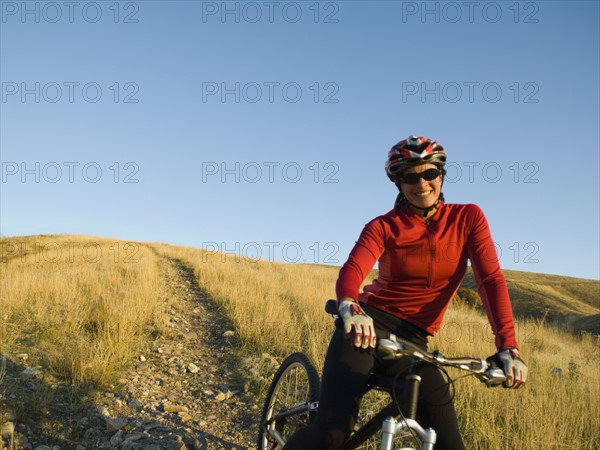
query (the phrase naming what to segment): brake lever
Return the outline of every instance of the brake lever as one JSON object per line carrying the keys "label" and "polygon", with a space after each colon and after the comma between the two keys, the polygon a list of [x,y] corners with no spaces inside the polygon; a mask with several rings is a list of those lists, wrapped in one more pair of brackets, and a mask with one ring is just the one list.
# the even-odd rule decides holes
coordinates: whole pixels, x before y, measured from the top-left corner
{"label": "brake lever", "polygon": [[496,387],[502,385],[506,381],[506,377],[503,370],[497,367],[490,366],[485,371],[481,373],[476,375],[486,386],[491,388]]}

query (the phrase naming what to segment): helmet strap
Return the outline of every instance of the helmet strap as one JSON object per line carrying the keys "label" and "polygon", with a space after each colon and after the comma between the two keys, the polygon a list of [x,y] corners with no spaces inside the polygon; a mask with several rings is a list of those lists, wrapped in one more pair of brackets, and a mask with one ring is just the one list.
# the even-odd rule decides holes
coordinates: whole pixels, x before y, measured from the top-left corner
{"label": "helmet strap", "polygon": [[439,206],[440,200],[439,196],[437,200],[432,206],[425,208],[419,207],[409,202],[406,202],[412,207],[420,210],[423,211],[422,217],[427,217],[427,216],[431,210],[435,209]]}

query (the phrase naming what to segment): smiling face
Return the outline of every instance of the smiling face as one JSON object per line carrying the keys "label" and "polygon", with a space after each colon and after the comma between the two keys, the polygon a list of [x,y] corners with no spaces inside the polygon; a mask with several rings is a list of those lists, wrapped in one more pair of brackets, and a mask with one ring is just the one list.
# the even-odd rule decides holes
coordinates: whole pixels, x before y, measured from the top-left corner
{"label": "smiling face", "polygon": [[[410,204],[420,208],[428,208],[434,205],[440,196],[442,181],[442,177],[441,175],[430,181],[425,180],[422,176],[416,184],[410,184],[400,181],[398,184],[402,192]],[[414,173],[422,173],[431,169],[439,169],[435,164],[423,164],[406,169],[403,173],[403,175]]]}

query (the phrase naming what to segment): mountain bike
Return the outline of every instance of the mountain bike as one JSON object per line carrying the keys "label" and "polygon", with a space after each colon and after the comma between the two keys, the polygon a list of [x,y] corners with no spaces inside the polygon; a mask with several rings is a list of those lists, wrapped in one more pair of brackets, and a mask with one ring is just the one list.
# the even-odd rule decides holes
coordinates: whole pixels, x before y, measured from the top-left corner
{"label": "mountain bike", "polygon": [[[402,393],[397,388],[399,377],[382,376],[374,373],[370,376],[367,390],[378,390],[388,393],[391,398],[390,402],[385,406],[366,423],[355,430],[347,442],[343,445],[342,450],[353,450],[360,447],[381,429],[380,450],[393,450],[394,437],[404,431],[410,434],[423,450],[433,450],[437,437],[436,431],[431,428],[424,428],[416,421],[417,405],[421,378],[419,372],[424,366],[432,364],[441,368],[454,367],[472,374],[488,387],[500,386],[506,379],[504,372],[491,361],[472,357],[448,358],[438,351],[425,352],[409,341],[390,335],[388,339],[379,339],[376,350],[383,359],[410,358],[409,370],[402,376],[403,382]],[[269,388],[259,424],[258,450],[268,450],[281,449],[291,435],[299,429],[311,423],[316,418],[320,387],[319,375],[314,365],[308,356],[302,353],[294,353],[287,357],[276,372]],[[324,309],[337,319],[337,300],[328,300]],[[408,446],[396,450],[411,450]]]}

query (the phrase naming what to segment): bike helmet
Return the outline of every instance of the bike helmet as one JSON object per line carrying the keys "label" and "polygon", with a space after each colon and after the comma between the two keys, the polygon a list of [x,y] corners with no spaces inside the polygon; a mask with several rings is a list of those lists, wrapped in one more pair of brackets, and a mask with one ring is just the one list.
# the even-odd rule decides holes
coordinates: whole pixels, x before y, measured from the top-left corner
{"label": "bike helmet", "polygon": [[388,154],[388,157],[385,166],[386,174],[392,182],[396,182],[399,174],[409,167],[426,163],[434,164],[441,168],[446,164],[446,154],[442,146],[438,143],[428,138],[411,135],[406,139],[401,141],[392,147]]}

